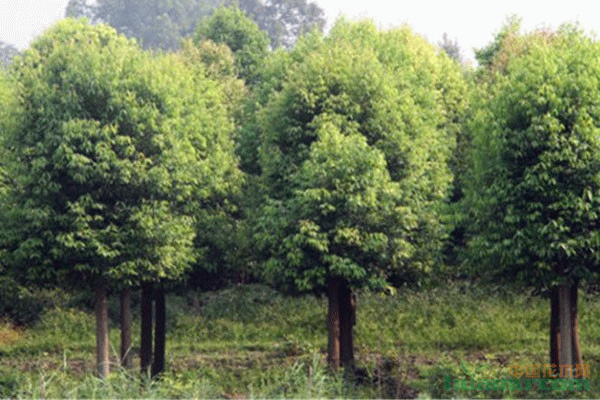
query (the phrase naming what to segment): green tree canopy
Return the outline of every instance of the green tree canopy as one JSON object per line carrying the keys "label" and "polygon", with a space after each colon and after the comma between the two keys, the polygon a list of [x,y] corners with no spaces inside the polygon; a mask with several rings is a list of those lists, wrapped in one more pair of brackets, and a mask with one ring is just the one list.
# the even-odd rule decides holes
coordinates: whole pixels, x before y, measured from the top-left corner
{"label": "green tree canopy", "polygon": [[502,59],[506,59],[506,57],[500,57],[500,53],[506,53],[506,50],[510,49],[506,42],[515,38],[516,37],[521,37],[520,33],[522,26],[522,18],[514,14],[507,17],[499,30],[498,30],[493,39],[488,45],[479,49],[475,49],[475,57],[481,67],[487,68],[491,68],[492,64],[501,62]]}
{"label": "green tree canopy", "polygon": [[269,39],[265,32],[261,31],[257,24],[246,16],[244,12],[235,6],[230,7],[223,7],[217,8],[212,16],[204,20],[198,27],[194,37],[194,42],[199,46],[206,40],[210,40],[218,44],[222,43],[228,46],[235,56],[235,63],[237,72],[240,77],[251,83],[255,80],[255,71],[257,67],[264,59],[268,53]]}
{"label": "green tree canopy", "polygon": [[600,95],[597,76],[600,65],[595,55],[600,51],[600,46],[572,27],[566,27],[550,36],[543,32],[529,35],[527,50],[507,61],[505,75],[496,75],[497,81],[489,87],[489,100],[482,104],[483,110],[475,122],[474,177],[471,193],[477,212],[475,219],[479,234],[475,243],[506,276],[519,276],[522,281],[536,285],[548,285],[560,278],[588,278],[597,272],[599,236],[596,228],[600,172],[598,155],[600,115],[596,106]]}
{"label": "green tree canopy", "polygon": [[[15,82],[9,77],[5,70],[0,69],[0,132],[6,132],[12,128],[19,117],[15,94],[16,86]],[[0,145],[0,197],[2,202],[6,201],[6,195],[11,185],[10,180],[6,170],[7,155],[4,147]]]}
{"label": "green tree canopy", "polygon": [[[244,246],[240,243],[248,239],[240,237],[241,212],[240,203],[245,196],[238,190],[230,190],[213,197],[210,202],[204,203],[203,208],[196,210],[197,232],[195,242],[195,246],[199,253],[198,261],[188,275],[187,285],[214,289],[246,274],[246,263],[239,254],[239,249]],[[229,47],[223,43],[218,44],[210,40],[205,40],[195,45],[191,39],[186,39],[180,51],[181,58],[191,68],[197,69],[198,72],[218,81],[224,95],[224,104],[238,129],[245,122],[241,113],[241,107],[247,96],[248,91],[243,80],[239,79],[234,55]],[[238,174],[230,177],[236,189],[243,178]]]}
{"label": "green tree canopy", "polygon": [[[395,268],[426,268],[431,265],[431,248],[424,252],[420,237],[429,232],[432,246],[441,233],[435,210],[436,204],[447,195],[450,179],[447,163],[454,140],[450,132],[444,97],[458,96],[445,74],[453,75],[457,85],[461,78],[460,73],[445,56],[438,55],[435,48],[405,28],[379,33],[370,23],[352,24],[341,21],[333,28],[330,36],[322,40],[315,36],[304,59],[292,68],[279,93],[273,96],[262,114],[263,143],[261,164],[268,196],[283,207],[289,202],[296,202],[310,180],[302,175],[308,171],[304,164],[314,162],[316,144],[320,143],[323,135],[362,136],[371,150],[365,154],[384,158],[386,174],[379,175],[380,181],[370,183],[386,187],[387,206],[370,203],[375,209],[362,208],[363,218],[346,218],[341,205],[324,205],[329,201],[324,197],[322,206],[310,210],[321,219],[316,225],[329,243],[316,253],[329,257],[336,248],[340,257],[356,257],[358,249],[350,250],[353,246],[334,245],[340,238],[338,230],[352,226],[351,220],[359,224],[352,229],[369,231],[368,223],[371,219],[395,222],[377,227],[387,251],[369,252],[383,258],[380,265]],[[321,258],[321,262],[307,261],[300,267],[286,269],[284,275],[291,275],[300,268],[314,269],[314,279],[297,283],[304,288],[323,287],[329,264]],[[307,219],[286,210],[291,219],[280,218],[276,225],[289,223],[284,232],[296,232]],[[291,256],[280,253],[274,260],[275,270],[280,271],[288,264]],[[380,268],[376,274],[358,273],[363,276],[356,283],[365,283],[373,276],[384,277]],[[350,165],[357,160],[332,157],[332,161]],[[370,263],[353,260],[354,265],[364,269]],[[349,173],[345,180],[362,179]],[[350,192],[342,192],[333,196],[348,197]],[[384,176],[388,176],[389,185],[384,183]],[[350,141],[355,148],[362,146]]]}
{"label": "green tree canopy", "polygon": [[142,52],[135,44],[104,25],[91,26],[82,21],[66,20],[59,23],[32,44],[31,48],[15,61],[13,71],[20,84],[19,95],[22,117],[5,139],[15,159],[11,166],[18,185],[15,189],[15,201],[21,204],[21,219],[13,225],[16,231],[11,245],[13,262],[24,265],[28,276],[37,280],[56,281],[56,275],[98,275],[124,283],[177,278],[195,257],[192,242],[195,235],[193,211],[235,186],[237,173],[231,137],[233,127],[218,84],[193,70],[177,55],[153,56]]}

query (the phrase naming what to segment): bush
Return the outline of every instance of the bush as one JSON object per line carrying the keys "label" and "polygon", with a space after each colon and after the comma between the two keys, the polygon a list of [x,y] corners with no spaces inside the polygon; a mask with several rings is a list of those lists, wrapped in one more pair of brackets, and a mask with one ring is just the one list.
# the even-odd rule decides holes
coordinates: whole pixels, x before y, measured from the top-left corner
{"label": "bush", "polygon": [[30,290],[17,284],[15,281],[8,277],[0,277],[0,293],[3,293],[0,297],[0,318],[6,318],[18,325],[29,325],[38,320],[44,308],[43,302]]}
{"label": "bush", "polygon": [[205,317],[213,319],[228,318],[243,322],[249,322],[264,319],[264,315],[260,315],[263,310],[264,306],[273,305],[282,301],[282,296],[276,291],[265,285],[253,284],[235,286],[216,292],[204,293],[200,300],[202,307],[202,313]]}

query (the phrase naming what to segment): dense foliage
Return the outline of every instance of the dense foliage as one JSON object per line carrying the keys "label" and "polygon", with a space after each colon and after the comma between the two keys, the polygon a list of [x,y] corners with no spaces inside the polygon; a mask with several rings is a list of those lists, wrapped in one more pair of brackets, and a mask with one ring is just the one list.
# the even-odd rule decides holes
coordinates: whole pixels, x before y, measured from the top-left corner
{"label": "dense foliage", "polygon": [[256,78],[256,69],[267,55],[269,40],[265,32],[261,31],[257,24],[248,18],[243,11],[236,7],[224,8],[226,7],[219,7],[210,18],[204,20],[198,27],[194,36],[194,42],[198,45],[205,40],[210,40],[216,43],[222,43],[228,46],[235,56],[235,64],[238,75],[250,83]]}
{"label": "dense foliage", "polygon": [[539,32],[506,41],[513,57],[498,57],[497,62],[503,64],[502,73],[495,73],[487,91],[488,100],[481,99],[479,118],[473,121],[474,141],[474,165],[471,189],[476,238],[473,243],[476,254],[487,257],[487,262],[497,266],[498,275],[516,277],[528,284],[547,286],[565,279],[591,279],[598,271],[600,237],[597,230],[600,182],[599,136],[600,116],[597,106],[600,94],[598,79],[600,46],[573,27],[565,27],[556,33]]}
{"label": "dense foliage", "polygon": [[454,102],[449,97],[460,95],[460,73],[445,56],[437,54],[433,47],[406,28],[379,33],[370,23],[354,24],[339,21],[327,38],[312,36],[292,56],[301,60],[289,68],[279,91],[272,95],[262,114],[261,168],[268,197],[260,241],[273,252],[267,268],[278,279],[289,279],[302,289],[322,288],[329,276],[340,276],[358,286],[383,283],[388,275],[398,269],[428,270],[431,266],[444,231],[437,215],[439,203],[446,197],[451,178],[448,163],[454,141],[447,115],[452,114],[446,107]]}
{"label": "dense foliage", "polygon": [[7,134],[6,143],[12,153],[11,172],[16,182],[13,201],[18,205],[8,238],[12,264],[26,266],[22,272],[29,278],[50,283],[61,277],[74,277],[77,272],[106,276],[125,283],[178,277],[194,258],[194,210],[236,185],[235,160],[232,153],[231,124],[217,84],[190,69],[176,56],[152,57],[105,25],[92,27],[81,21],[66,20],[60,23],[38,40],[14,64],[14,76],[19,82],[21,118]]}

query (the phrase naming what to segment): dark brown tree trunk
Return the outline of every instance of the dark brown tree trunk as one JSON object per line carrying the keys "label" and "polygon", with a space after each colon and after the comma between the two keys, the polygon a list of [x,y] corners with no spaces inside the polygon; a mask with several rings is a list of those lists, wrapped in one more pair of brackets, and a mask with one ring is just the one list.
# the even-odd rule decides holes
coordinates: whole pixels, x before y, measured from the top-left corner
{"label": "dark brown tree trunk", "polygon": [[154,377],[160,374],[164,371],[165,359],[166,322],[166,306],[164,290],[161,286],[155,290],[155,334],[154,357],[152,367],[152,376]]}
{"label": "dark brown tree trunk", "polygon": [[[575,365],[582,365],[583,361],[581,351],[579,335],[578,312],[578,287],[579,282],[577,280],[571,288],[571,304],[572,308],[571,312],[572,320],[573,342],[573,353],[572,357]],[[577,368],[574,370],[577,371]]]}
{"label": "dark brown tree trunk", "polygon": [[329,334],[328,339],[328,362],[329,366],[332,370],[336,370],[340,367],[341,363],[340,324],[340,309],[339,294],[341,280],[334,278],[329,280],[327,285],[328,307],[328,330]]}
{"label": "dark brown tree trunk", "polygon": [[132,360],[131,349],[132,345],[131,334],[132,323],[131,300],[131,288],[127,287],[127,288],[122,289],[120,296],[120,316],[121,338],[120,358],[121,364],[124,368],[132,368]]}
{"label": "dark brown tree trunk", "polygon": [[102,379],[106,378],[109,373],[109,341],[108,318],[108,304],[107,300],[108,296],[105,279],[98,278],[96,283],[95,298],[96,330],[96,349],[97,371],[98,377]]}
{"label": "dark brown tree trunk", "polygon": [[344,367],[351,370],[354,366],[353,327],[355,323],[355,312],[356,310],[355,297],[347,283],[344,283],[339,293],[340,315],[340,344],[341,362]]}
{"label": "dark brown tree trunk", "polygon": [[331,369],[335,370],[342,366],[349,369],[354,368],[354,358],[353,329],[355,322],[355,317],[356,305],[355,298],[347,282],[340,278],[330,278],[327,285],[328,307],[328,330],[329,334],[328,347],[328,362]]}
{"label": "dark brown tree trunk", "polygon": [[550,356],[551,364],[557,366],[555,372],[555,373],[559,373],[559,347],[560,349],[559,340],[559,293],[557,287],[552,287],[550,293],[551,312],[550,331]]}
{"label": "dark brown tree trunk", "polygon": [[147,374],[152,362],[152,330],[153,326],[152,307],[152,286],[148,283],[142,284],[141,313],[141,332],[140,355],[140,365],[142,374]]}
{"label": "dark brown tree trunk", "polygon": [[550,332],[551,336],[550,349],[551,364],[558,366],[556,372],[562,378],[569,378],[573,376],[577,370],[576,364],[582,364],[582,359],[579,340],[578,317],[577,305],[578,299],[578,282],[571,284],[564,284],[552,288],[551,295],[551,323]]}
{"label": "dark brown tree trunk", "polygon": [[[571,295],[571,288],[569,284],[566,284],[558,286],[559,298],[559,362],[558,366],[573,365],[573,335]],[[564,371],[561,371],[561,378],[562,376]],[[562,367],[561,370],[565,370]]]}

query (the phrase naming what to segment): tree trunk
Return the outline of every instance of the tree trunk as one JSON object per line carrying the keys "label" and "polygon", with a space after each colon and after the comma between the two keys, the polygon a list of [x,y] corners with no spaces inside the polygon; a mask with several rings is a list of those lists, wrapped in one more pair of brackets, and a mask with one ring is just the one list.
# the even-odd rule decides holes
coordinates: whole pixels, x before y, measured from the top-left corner
{"label": "tree trunk", "polygon": [[353,334],[353,327],[355,323],[356,299],[347,283],[344,283],[339,293],[340,315],[340,342],[341,362],[344,367],[350,369],[354,368],[354,357]]}
{"label": "tree trunk", "polygon": [[573,348],[572,346],[573,353],[572,358],[575,365],[582,365],[583,361],[581,352],[579,335],[578,312],[578,282],[577,280],[571,288],[571,300],[570,302],[572,307],[571,312],[572,320],[573,342]]}
{"label": "tree trunk", "polygon": [[353,329],[355,322],[355,313],[356,305],[355,298],[347,282],[340,278],[333,278],[328,281],[327,287],[328,305],[328,329],[329,333],[328,348],[328,362],[331,369],[335,370],[342,366],[349,369],[354,368],[354,358]]}
{"label": "tree trunk", "polygon": [[142,374],[147,374],[152,361],[152,330],[153,326],[152,309],[152,286],[148,283],[142,284],[141,315],[141,333],[140,356],[140,365]]}
{"label": "tree trunk", "polygon": [[165,359],[166,322],[166,306],[164,289],[161,287],[156,289],[155,294],[155,334],[154,357],[152,368],[152,376],[154,377],[160,374],[164,371]]}
{"label": "tree trunk", "polygon": [[582,363],[582,359],[579,340],[578,317],[577,307],[578,295],[578,282],[571,284],[565,284],[552,288],[551,297],[551,326],[550,331],[551,335],[550,352],[551,364],[556,365],[558,375],[562,378],[569,378],[573,376],[577,370],[576,365]]}
{"label": "tree trunk", "polygon": [[[573,365],[573,335],[571,295],[571,286],[566,284],[558,286],[559,298],[559,365]],[[561,370],[561,378],[563,374]]]}
{"label": "tree trunk", "polygon": [[328,307],[328,329],[329,333],[328,342],[328,362],[329,366],[332,370],[336,370],[341,366],[340,341],[340,305],[339,300],[340,280],[336,278],[329,280],[327,285]]}
{"label": "tree trunk", "polygon": [[109,341],[108,318],[108,304],[107,299],[108,297],[105,279],[99,278],[96,283],[95,298],[96,330],[96,349],[97,371],[98,377],[102,379],[106,378],[109,373]]}
{"label": "tree trunk", "polygon": [[559,332],[559,296],[558,287],[552,287],[550,294],[551,310],[550,333],[550,358],[551,364],[556,366],[555,374],[559,372],[559,347],[560,349],[559,340],[560,337]]}
{"label": "tree trunk", "polygon": [[120,297],[120,316],[121,338],[120,358],[121,364],[124,368],[132,368],[132,360],[131,349],[132,345],[131,334],[132,324],[131,301],[131,288],[127,287],[127,288],[122,289]]}

